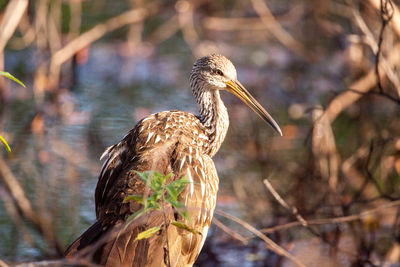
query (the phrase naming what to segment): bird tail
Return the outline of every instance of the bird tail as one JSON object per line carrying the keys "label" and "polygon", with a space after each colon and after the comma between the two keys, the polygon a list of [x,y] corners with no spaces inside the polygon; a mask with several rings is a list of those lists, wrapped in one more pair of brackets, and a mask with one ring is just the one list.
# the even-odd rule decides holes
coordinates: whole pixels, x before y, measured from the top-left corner
{"label": "bird tail", "polygon": [[[149,255],[148,254],[149,246],[146,239],[142,242],[136,242],[135,238],[140,231],[144,230],[133,222],[128,228],[123,228],[124,225],[119,223],[111,227],[105,228],[103,227],[104,223],[97,221],[68,247],[64,254],[65,258],[72,261],[75,260],[87,260],[92,263],[107,266],[165,266],[159,264],[164,261],[153,255],[152,258],[157,263],[156,265],[149,263],[148,259]],[[163,248],[161,245],[156,247],[163,252]],[[157,250],[153,248],[152,252],[156,254]],[[161,252],[157,254],[163,255]]]}
{"label": "bird tail", "polygon": [[87,253],[83,253],[83,249],[87,248],[93,245],[97,242],[104,232],[101,221],[97,221],[89,228],[79,237],[68,247],[64,253],[64,255],[67,259],[70,258],[81,257],[85,255]]}

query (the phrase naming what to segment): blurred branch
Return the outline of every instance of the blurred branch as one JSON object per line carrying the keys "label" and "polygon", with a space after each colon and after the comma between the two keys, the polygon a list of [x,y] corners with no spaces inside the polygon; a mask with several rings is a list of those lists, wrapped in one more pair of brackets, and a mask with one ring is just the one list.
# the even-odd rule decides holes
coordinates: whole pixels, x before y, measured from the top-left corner
{"label": "blurred branch", "polygon": [[367,156],[363,170],[366,174],[367,179],[374,185],[376,189],[379,193],[380,198],[385,198],[390,200],[394,200],[398,199],[389,195],[385,192],[384,191],[380,182],[376,180],[372,172],[376,168],[377,164],[375,164],[376,166],[374,167],[369,166],[374,164],[371,163],[372,160],[372,156],[374,152],[376,149],[380,149],[380,153],[377,153],[377,157],[378,159],[376,163],[380,162],[379,161],[379,158],[383,157],[383,153],[382,152],[385,147],[385,145],[381,143],[378,143],[378,145],[375,145],[375,143],[373,139],[370,143],[369,147],[368,156]]}
{"label": "blurred branch", "polygon": [[[91,174],[96,175],[98,174],[99,167],[98,163],[94,162],[84,155],[83,155],[82,151],[77,151],[67,144],[57,139],[55,139],[51,141],[50,146],[52,151],[59,156],[64,158],[69,162],[74,165],[81,168],[87,168],[90,172]],[[85,162],[87,164],[81,164]]]}
{"label": "blurred branch", "polygon": [[0,176],[4,184],[15,200],[18,207],[22,212],[27,219],[38,225],[37,218],[29,200],[28,200],[23,189],[8,167],[4,161],[0,156]]}
{"label": "blurred branch", "polygon": [[4,13],[3,18],[0,24],[0,29],[2,29],[0,32],[0,52],[2,53],[8,41],[11,37],[18,25],[28,5],[28,0],[11,0],[8,4]]}
{"label": "blurred branch", "polygon": [[357,162],[361,159],[368,157],[368,146],[361,146],[356,152],[345,160],[343,162],[341,166],[341,170],[344,176],[346,182],[355,190],[357,190],[353,198],[353,201],[356,201],[360,196],[364,196],[366,198],[377,197],[378,195],[376,188],[367,182],[368,181],[360,172],[355,166]]}
{"label": "blurred branch", "polygon": [[193,52],[196,57],[202,56],[202,52],[198,48],[198,44],[200,43],[200,39],[198,35],[194,26],[193,18],[193,14],[195,7],[190,1],[181,0],[176,3],[175,7],[178,13],[178,17],[179,25],[182,31],[183,38],[189,46]]}
{"label": "blurred branch", "polygon": [[33,43],[35,39],[35,30],[33,26],[31,24],[27,15],[24,16],[23,15],[18,25],[18,30],[21,34],[21,37],[13,36],[8,43],[8,46],[12,49],[19,50],[23,49],[27,47]]}
{"label": "blurred branch", "polygon": [[51,53],[55,53],[54,52],[59,50],[62,45],[61,34],[62,34],[61,25],[62,25],[61,2],[60,0],[52,0],[50,4],[49,17],[47,22],[48,24],[48,39],[50,50]]}
{"label": "blurred branch", "polygon": [[35,4],[35,10],[34,25],[36,36],[36,44],[39,50],[43,52],[44,51],[48,48],[48,26],[47,19],[49,18],[48,15],[49,8],[48,3],[49,0],[38,0]]}
{"label": "blurred branch", "polygon": [[[35,70],[33,85],[33,89],[35,101],[38,106],[41,106],[44,100],[44,95],[47,88],[48,74],[48,63],[47,61],[49,49],[49,26],[48,19],[50,19],[49,12],[49,0],[37,0],[34,6],[34,10],[35,14],[33,23],[35,32],[35,40],[36,52],[35,59],[36,63]],[[56,69],[52,69],[52,71],[56,71]]]}
{"label": "blurred branch", "polygon": [[[380,3],[380,14],[382,23],[379,35],[378,42],[378,48],[376,54],[376,59],[375,70],[377,78],[377,83],[380,93],[383,93],[383,90],[379,73],[379,63],[381,52],[383,40],[383,36],[385,29],[389,22],[392,18],[394,13],[393,4],[390,0],[381,0]],[[397,82],[395,85],[398,91],[398,95],[400,96],[400,84],[398,80],[397,78]]]}
{"label": "blurred branch", "polygon": [[[208,30],[221,31],[264,31],[269,28],[261,21],[259,17],[224,17],[206,16],[202,21],[203,26]],[[284,14],[280,14],[279,16],[275,16],[275,18],[280,24],[291,25],[296,25],[300,19],[304,16],[305,8],[303,4],[298,4],[292,3],[289,11]]]}
{"label": "blurred branch", "polygon": [[[127,41],[130,51],[134,51],[137,47],[142,41],[142,35],[144,27],[143,21],[141,21],[133,25],[131,24],[128,31],[127,36]],[[134,7],[138,8],[142,8],[145,1],[141,0],[130,0],[130,4],[133,10]]]}
{"label": "blurred branch", "polygon": [[159,3],[147,4],[144,8],[140,8],[127,11],[110,19],[103,23],[99,24],[95,26],[91,29],[71,41],[59,50],[52,55],[50,66],[50,87],[54,87],[57,85],[59,73],[53,70],[59,70],[61,65],[68,60],[73,57],[76,53],[89,45],[103,36],[108,32],[113,31],[126,25],[135,23],[139,22],[143,20],[151,14],[157,11],[160,5]]}
{"label": "blurred branch", "polygon": [[[4,70],[4,49],[9,40],[15,31],[23,15],[27,8],[28,4],[28,0],[11,0],[8,4],[6,8],[2,19],[0,25],[0,70]],[[4,97],[4,93],[2,89],[4,88],[4,79],[0,77],[0,104]]]}
{"label": "blurred branch", "polygon": [[299,56],[306,57],[306,51],[301,43],[294,39],[279,23],[272,14],[268,7],[264,1],[265,0],[251,0],[254,9],[267,29],[274,35],[277,40],[294,52]]}
{"label": "blurred branch", "polygon": [[300,224],[304,227],[314,235],[321,238],[326,242],[329,243],[326,239],[321,236],[321,234],[316,231],[312,228],[310,226],[306,220],[298,213],[298,209],[294,206],[289,206],[286,202],[278,193],[273,187],[271,183],[266,179],[264,179],[264,183],[267,188],[280,205],[293,214]]}
{"label": "blurred branch", "polygon": [[[390,0],[392,11],[389,13],[392,13],[391,16],[392,17],[390,25],[391,25],[398,36],[400,37],[400,14],[398,9],[396,5]],[[382,1],[383,0],[369,0],[370,3],[379,11],[381,11]],[[390,1],[388,0],[384,0],[384,2],[385,2]]]}
{"label": "blurred branch", "polygon": [[384,91],[380,92],[381,91],[374,91],[360,92],[359,90],[353,89],[350,88],[350,89],[345,90],[347,91],[358,94],[361,96],[368,95],[375,95],[383,97],[399,105],[400,105],[400,97],[398,98],[395,97]]}
{"label": "blurred branch", "polygon": [[216,17],[212,17],[210,16],[203,19],[203,24],[205,28],[210,30],[227,31],[247,31],[252,30],[250,31],[266,30],[266,25],[262,22],[261,22],[259,18],[234,18]]}
{"label": "blurred branch", "polygon": [[78,36],[80,32],[81,25],[82,19],[82,0],[69,0],[69,6],[71,17],[69,24],[68,40],[72,40]]}
{"label": "blurred branch", "polygon": [[207,2],[209,0],[199,0],[193,1],[181,0],[176,3],[175,8],[177,11],[178,16],[179,26],[182,32],[183,38],[188,45],[192,51],[193,55],[197,58],[208,54],[217,52],[219,50],[216,43],[210,40],[201,37],[196,30],[194,16],[196,8]]}
{"label": "blurred branch", "polygon": [[213,223],[219,228],[230,236],[239,241],[244,245],[247,245],[248,243],[247,239],[238,233],[232,230],[215,217],[212,220]]}
{"label": "blurred branch", "polygon": [[4,261],[0,259],[0,267],[8,267],[9,265],[4,262]]}
{"label": "blurred branch", "polygon": [[292,213],[299,222],[305,227],[309,226],[308,225],[306,220],[298,213],[298,209],[295,207],[290,207],[286,202],[278,193],[273,187],[271,183],[267,180],[269,179],[264,179],[264,183],[267,188],[280,205]]}
{"label": "blurred branch", "polygon": [[[347,216],[330,218],[320,219],[315,219],[306,221],[308,225],[320,225],[333,224],[344,223],[362,219],[369,216],[369,215],[381,212],[386,209],[400,206],[400,200],[395,200],[397,201],[392,201],[386,204],[381,205],[375,208],[356,214]],[[303,226],[302,222],[297,221],[291,222],[286,224],[274,226],[275,227],[264,228],[259,231],[267,234],[277,232],[275,231],[285,230],[290,228],[299,226]]]}
{"label": "blurred branch", "polygon": [[28,234],[28,231],[26,231],[26,228],[21,217],[17,207],[16,207],[12,198],[9,193],[9,192],[6,191],[4,187],[0,187],[0,198],[2,199],[5,210],[12,221],[13,221],[15,229],[17,229],[18,233],[22,235],[24,240],[30,245],[34,248],[34,237]]}
{"label": "blurred branch", "polygon": [[148,37],[148,41],[154,44],[158,44],[168,39],[178,31],[180,27],[179,26],[178,15],[176,14],[171,17],[171,18],[164,22]]}
{"label": "blurred branch", "polygon": [[266,243],[268,249],[269,249],[279,255],[287,258],[292,261],[292,262],[298,266],[305,266],[305,265],[283,248],[278,245],[273,241],[261,232],[246,222],[234,216],[222,211],[216,209],[215,213],[219,215],[223,216],[241,225],[248,230],[261,239]]}
{"label": "blurred branch", "polygon": [[314,124],[312,130],[312,152],[321,175],[321,177],[328,181],[329,187],[334,193],[337,187],[338,181],[339,169],[340,161],[340,157],[337,151],[335,139],[332,127],[329,121],[326,117],[322,117],[323,113],[322,107],[313,109],[312,114],[312,119]]}
{"label": "blurred branch", "polygon": [[[327,117],[331,123],[335,120],[338,115],[345,109],[358,100],[365,94],[377,94],[377,92],[373,92],[369,93],[371,89],[375,86],[377,82],[375,73],[375,69],[371,69],[366,75],[354,82],[349,86],[349,89],[343,92],[334,98],[329,104],[323,115]],[[400,44],[398,44],[392,48],[387,57],[389,66],[397,62],[398,58],[400,54]],[[378,94],[383,96],[399,104],[400,104],[400,100],[389,95],[383,95],[379,93]],[[379,67],[382,68],[382,62]]]}
{"label": "blurred branch", "polygon": [[[399,78],[392,67],[384,57],[381,57],[381,53],[383,38],[383,33],[385,28],[389,21],[382,21],[382,24],[378,39],[378,43],[375,39],[372,33],[369,29],[367,25],[357,9],[352,6],[352,13],[355,20],[357,24],[365,36],[365,40],[372,50],[375,55],[375,73],[378,87],[379,91],[376,93],[385,96],[392,100],[398,100],[387,93],[383,90],[381,83],[381,76],[378,65],[379,67],[380,65],[389,79],[394,85],[397,91],[400,98],[400,82]],[[392,65],[398,62],[393,62]]]}
{"label": "blurred branch", "polygon": [[10,193],[18,208],[21,213],[22,217],[26,219],[32,223],[34,227],[42,236],[49,246],[53,247],[59,256],[63,255],[64,248],[56,239],[53,233],[51,224],[44,221],[44,218],[40,217],[37,213],[33,208],[30,202],[26,196],[24,191],[22,187],[17,180],[2,157],[0,157],[0,178],[6,188]]}
{"label": "blurred branch", "polygon": [[[374,69],[371,69],[365,76],[354,82],[349,87],[349,89],[339,95],[332,100],[322,116],[329,118],[329,122],[333,122],[342,111],[366,94],[373,94],[382,96],[400,105],[400,97],[396,98],[384,91],[379,90],[378,92],[370,90],[379,82],[377,81],[383,77],[377,78],[376,74],[380,74],[383,69],[391,78],[396,77],[397,78],[391,80],[395,85],[398,92],[399,92],[400,88],[398,79],[396,75],[391,76],[391,67],[397,63],[400,53],[400,44],[398,44],[389,51],[388,57],[387,55],[388,60],[383,59],[377,62],[378,66],[375,65]],[[353,11],[353,14],[357,23],[366,36],[369,44],[375,53],[378,54],[379,46],[374,39],[365,23],[357,12]],[[400,19],[397,8],[393,5],[393,15],[394,25],[399,25],[397,34],[400,36]],[[380,0],[369,0],[375,4]]]}

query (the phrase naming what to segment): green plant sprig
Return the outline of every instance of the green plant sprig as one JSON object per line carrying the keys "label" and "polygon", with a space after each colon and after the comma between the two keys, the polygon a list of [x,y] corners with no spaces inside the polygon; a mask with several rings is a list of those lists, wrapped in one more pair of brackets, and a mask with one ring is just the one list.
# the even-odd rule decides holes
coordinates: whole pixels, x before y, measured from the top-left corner
{"label": "green plant sprig", "polygon": [[[142,195],[130,195],[124,198],[123,203],[126,203],[130,201],[136,201],[144,206],[139,210],[128,217],[125,228],[129,225],[129,223],[150,211],[155,210],[161,210],[164,208],[159,204],[165,201],[172,205],[177,210],[180,215],[188,221],[190,220],[188,212],[185,205],[177,200],[187,184],[190,183],[185,176],[168,184],[166,183],[171,174],[163,175],[155,171],[147,171],[143,172],[136,172],[138,175],[153,192],[150,196],[146,198]],[[159,231],[162,227],[158,226],[146,230],[138,234],[135,240],[145,239],[150,237]],[[200,234],[199,232],[182,222],[173,221],[171,224],[177,227],[188,231],[195,234]]]}
{"label": "green plant sprig", "polygon": [[12,80],[19,84],[25,88],[27,87],[20,81],[20,80],[16,78],[11,74],[8,72],[6,72],[0,71],[0,76],[3,76]]}
{"label": "green plant sprig", "polygon": [[0,140],[4,145],[8,153],[9,157],[11,157],[11,149],[6,140],[0,135]]}

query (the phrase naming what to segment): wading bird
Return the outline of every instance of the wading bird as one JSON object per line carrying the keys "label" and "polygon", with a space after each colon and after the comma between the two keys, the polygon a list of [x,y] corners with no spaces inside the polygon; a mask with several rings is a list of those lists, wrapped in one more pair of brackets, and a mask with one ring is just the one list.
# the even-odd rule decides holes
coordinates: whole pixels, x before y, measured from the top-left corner
{"label": "wading bird", "polygon": [[[109,266],[192,266],[198,256],[206,238],[215,207],[219,180],[212,158],[219,149],[227,133],[229,122],[227,110],[220,97],[220,90],[225,90],[235,94],[281,135],[281,131],[277,123],[238,81],[235,67],[225,56],[215,54],[198,59],[191,70],[190,83],[195,99],[200,108],[200,114],[196,116],[190,113],[179,111],[167,111],[154,114],[143,119],[118,143],[108,148],[103,155],[106,159],[101,171],[95,193],[96,222],[74,242],[70,246],[65,253],[67,258],[84,257],[97,264]],[[142,195],[148,193],[145,183],[138,177],[137,171],[142,172],[148,170],[157,171],[163,175],[171,174],[170,181],[186,176],[189,182],[179,196],[179,201],[185,204],[190,220],[186,221],[172,206],[164,206],[164,213],[156,210],[147,213],[124,227],[127,218],[142,207],[135,201],[123,203],[124,198],[129,195]],[[163,225],[158,233],[146,239],[135,240],[137,234],[157,225]],[[169,225],[172,220],[182,221],[200,233],[195,233]]]}

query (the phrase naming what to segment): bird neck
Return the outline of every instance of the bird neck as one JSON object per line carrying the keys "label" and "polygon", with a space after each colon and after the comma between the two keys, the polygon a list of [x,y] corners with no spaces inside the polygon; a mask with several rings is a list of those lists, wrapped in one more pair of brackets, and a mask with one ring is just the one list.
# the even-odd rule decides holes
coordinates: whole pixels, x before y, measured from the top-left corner
{"label": "bird neck", "polygon": [[227,110],[220,97],[219,90],[201,90],[199,95],[195,98],[200,106],[200,113],[199,118],[202,123],[206,129],[206,134],[208,135],[209,143],[206,149],[206,153],[212,157],[219,149],[222,143],[225,138],[228,128],[229,124],[229,119]]}

